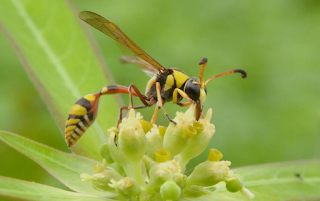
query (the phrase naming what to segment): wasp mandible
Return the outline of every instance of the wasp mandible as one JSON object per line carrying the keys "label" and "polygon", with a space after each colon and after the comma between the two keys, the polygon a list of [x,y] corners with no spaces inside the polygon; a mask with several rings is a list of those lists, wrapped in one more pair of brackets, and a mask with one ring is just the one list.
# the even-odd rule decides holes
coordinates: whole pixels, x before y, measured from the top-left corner
{"label": "wasp mandible", "polygon": [[[234,73],[241,73],[243,79],[247,76],[245,71],[241,69],[230,70],[220,74],[211,77],[204,82],[203,77],[204,71],[207,61],[206,57],[199,62],[201,68],[199,77],[190,77],[178,68],[165,68],[150,56],[138,46],[118,28],[119,27],[98,14],[88,11],[81,11],[79,16],[82,20],[113,39],[123,46],[133,54],[133,56],[121,56],[120,61],[127,63],[136,63],[140,65],[142,70],[148,75],[152,76],[147,84],[145,94],[142,94],[138,88],[132,83],[128,87],[120,85],[112,85],[104,87],[98,92],[93,94],[89,94],[79,99],[72,107],[69,114],[65,129],[65,138],[69,148],[75,144],[88,128],[93,123],[97,116],[99,99],[101,95],[118,94],[128,94],[130,99],[129,106],[124,106],[120,108],[120,114],[117,126],[121,123],[123,110],[128,110],[132,108],[136,109],[140,109],[152,106],[156,104],[155,110],[152,117],[151,123],[155,122],[158,110],[162,110],[170,122],[175,123],[169,116],[163,107],[164,103],[172,101],[174,103],[182,107],[186,107],[192,104],[196,104],[196,120],[200,119],[207,92],[206,85],[213,79],[226,75]],[[143,105],[137,106],[133,106],[132,96],[138,97]],[[183,98],[188,102],[181,102]]]}

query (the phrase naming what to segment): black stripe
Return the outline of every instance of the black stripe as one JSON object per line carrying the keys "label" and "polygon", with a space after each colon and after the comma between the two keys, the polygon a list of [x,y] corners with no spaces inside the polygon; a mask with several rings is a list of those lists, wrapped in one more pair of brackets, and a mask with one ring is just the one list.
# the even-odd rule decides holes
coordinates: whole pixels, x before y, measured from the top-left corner
{"label": "black stripe", "polygon": [[73,115],[69,115],[68,117],[68,121],[70,119],[80,119],[81,122],[84,118],[83,116]]}
{"label": "black stripe", "polygon": [[[72,135],[69,137],[75,141],[77,141]],[[71,140],[70,143],[72,143]]]}
{"label": "black stripe", "polygon": [[79,99],[75,104],[81,105],[82,106],[86,108],[87,112],[91,110],[91,105],[90,101],[86,99],[83,97]]}
{"label": "black stripe", "polygon": [[115,90],[119,88],[119,85],[110,85],[106,87],[108,90],[108,91],[111,90]]}
{"label": "black stripe", "polygon": [[[87,113],[88,117],[88,118],[91,122],[91,125],[93,123],[95,119],[94,116],[93,111],[91,111]],[[85,121],[85,120],[84,119],[84,121]]]}
{"label": "black stripe", "polygon": [[88,127],[87,128],[91,125],[89,124],[88,124],[86,120],[83,118],[84,119],[80,122],[84,122],[82,123],[86,126],[84,127]]}
{"label": "black stripe", "polygon": [[79,133],[75,130],[74,129],[74,133],[80,137],[81,137],[81,134]]}

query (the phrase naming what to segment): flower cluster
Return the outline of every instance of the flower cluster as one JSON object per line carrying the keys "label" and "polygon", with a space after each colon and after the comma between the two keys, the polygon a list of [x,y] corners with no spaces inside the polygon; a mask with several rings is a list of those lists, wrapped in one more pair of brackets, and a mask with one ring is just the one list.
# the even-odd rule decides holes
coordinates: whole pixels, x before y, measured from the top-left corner
{"label": "flower cluster", "polygon": [[102,145],[100,149],[100,153],[104,159],[101,164],[96,164],[93,169],[94,175],[81,174],[82,181],[90,181],[97,190],[112,192],[117,193],[120,199],[127,200],[177,200],[184,198],[198,197],[209,194],[217,188],[213,186],[221,182],[226,182],[226,189],[231,192],[240,192],[251,199],[254,195],[243,186],[242,178],[238,175],[233,173],[229,168],[232,162],[226,161],[221,161],[222,153],[215,149],[210,149],[207,161],[201,163],[195,167],[192,173],[188,176],[184,174],[188,162],[192,159],[196,157],[204,151],[215,132],[215,126],[210,123],[212,112],[211,108],[208,110],[206,116],[198,121],[195,120],[194,115],[195,107],[191,106],[185,113],[178,112],[174,120],[176,124],[170,123],[168,127],[154,125],[142,119],[141,115],[132,109],[128,112],[128,117],[124,118],[118,129],[114,128],[109,129],[109,138],[107,143]]}

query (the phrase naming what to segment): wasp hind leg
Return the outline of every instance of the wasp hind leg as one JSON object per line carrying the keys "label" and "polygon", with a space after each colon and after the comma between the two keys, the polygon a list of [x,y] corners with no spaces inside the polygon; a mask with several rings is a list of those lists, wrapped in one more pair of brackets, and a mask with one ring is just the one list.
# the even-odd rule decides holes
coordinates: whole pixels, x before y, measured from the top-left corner
{"label": "wasp hind leg", "polygon": [[[118,132],[119,134],[119,126],[122,121],[123,117],[123,112],[124,110],[137,109],[142,109],[148,107],[149,107],[155,104],[155,101],[151,100],[152,101],[147,100],[147,99],[139,90],[134,84],[130,84],[129,88],[128,86],[129,102],[129,106],[124,106],[120,108],[120,112],[119,119],[117,124]],[[133,105],[133,101],[132,97],[134,96],[138,97],[143,104],[144,105],[135,106]],[[114,142],[117,147],[117,135],[115,135]],[[148,101],[150,102],[147,102]]]}

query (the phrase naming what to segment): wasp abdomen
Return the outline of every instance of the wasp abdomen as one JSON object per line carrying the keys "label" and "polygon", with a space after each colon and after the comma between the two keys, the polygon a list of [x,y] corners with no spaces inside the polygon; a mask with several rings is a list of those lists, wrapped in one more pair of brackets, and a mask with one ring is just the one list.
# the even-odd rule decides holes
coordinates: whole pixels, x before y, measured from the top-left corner
{"label": "wasp abdomen", "polygon": [[69,113],[68,120],[67,118],[65,129],[65,137],[67,144],[69,148],[73,146],[85,132],[94,121],[97,115],[97,113],[99,98],[101,94],[99,93],[95,93],[97,94],[90,94],[83,97],[78,100],[72,107]]}

